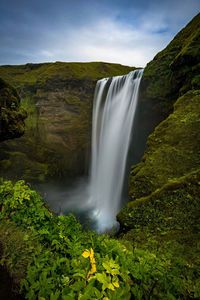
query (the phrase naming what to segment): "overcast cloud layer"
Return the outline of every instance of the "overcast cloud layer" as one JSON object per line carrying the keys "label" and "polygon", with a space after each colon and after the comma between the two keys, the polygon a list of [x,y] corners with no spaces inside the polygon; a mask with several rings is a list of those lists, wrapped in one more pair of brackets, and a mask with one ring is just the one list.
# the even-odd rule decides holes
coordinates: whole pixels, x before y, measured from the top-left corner
{"label": "overcast cloud layer", "polygon": [[29,62],[66,61],[105,61],[118,63],[135,66],[145,66],[147,62],[151,60],[157,52],[163,49],[179,30],[189,22],[200,10],[200,0],[154,0],[150,1],[138,0],[121,0],[109,1],[103,0],[99,1],[95,0],[73,0],[75,1],[61,0],[54,1],[48,0],[3,0],[0,4],[0,64],[23,64]]}

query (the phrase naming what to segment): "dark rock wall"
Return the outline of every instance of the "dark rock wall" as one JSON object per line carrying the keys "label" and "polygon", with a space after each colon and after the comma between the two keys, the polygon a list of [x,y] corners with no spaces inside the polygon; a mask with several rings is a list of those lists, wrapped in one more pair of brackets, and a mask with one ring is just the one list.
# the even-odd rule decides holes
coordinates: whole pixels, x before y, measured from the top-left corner
{"label": "dark rock wall", "polygon": [[24,66],[4,66],[0,67],[0,74],[11,81],[17,88],[22,99],[22,106],[28,113],[28,117],[26,121],[26,131],[24,136],[16,141],[10,141],[3,143],[0,147],[0,175],[12,179],[24,179],[30,182],[42,182],[51,178],[60,181],[64,178],[80,176],[88,173],[90,151],[91,129],[92,104],[96,80],[103,77],[126,74],[135,68],[118,65],[103,63],[53,63],[51,64],[28,64]]}
{"label": "dark rock wall", "polygon": [[0,142],[5,141],[3,140],[11,139],[16,137],[20,137],[24,132],[25,127],[24,120],[26,118],[26,114],[25,111],[19,109],[20,103],[20,99],[18,94],[14,88],[10,86],[10,85],[0,78]]}

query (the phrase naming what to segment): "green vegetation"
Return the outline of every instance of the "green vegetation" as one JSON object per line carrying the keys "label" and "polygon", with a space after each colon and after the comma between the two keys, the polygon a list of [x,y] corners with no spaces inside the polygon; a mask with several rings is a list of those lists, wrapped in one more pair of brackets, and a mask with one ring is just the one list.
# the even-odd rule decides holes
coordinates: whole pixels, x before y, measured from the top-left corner
{"label": "green vegetation", "polygon": [[[117,216],[121,227],[120,237],[131,242],[134,246],[150,251],[156,250],[164,255],[171,253],[171,262],[184,269],[186,260],[188,266],[193,266],[195,270],[194,281],[199,282],[200,235],[199,231],[200,211],[199,207],[200,199],[200,147],[200,84],[199,76],[200,58],[200,14],[198,14],[172,41],[164,50],[157,54],[153,61],[149,63],[145,69],[142,81],[142,101],[150,104],[152,113],[159,112],[162,121],[148,138],[146,151],[140,163],[132,168],[129,181],[129,197],[130,201]],[[187,275],[191,275],[189,268]],[[163,299],[171,299],[169,296]]]}
{"label": "green vegetation", "polygon": [[183,235],[189,231],[191,235],[199,232],[199,224],[197,221],[200,217],[199,199],[200,189],[200,169],[189,174],[178,179],[171,180],[166,184],[152,193],[148,196],[140,198],[134,201],[129,202],[126,208],[121,211],[118,217],[122,224],[127,228],[139,228],[142,230],[151,231],[159,235],[165,235],[172,231],[177,232],[180,230],[180,234]]}
{"label": "green vegetation", "polygon": [[[200,155],[199,147],[200,143],[200,109],[199,105],[200,97],[200,90],[191,90],[177,100],[174,106],[174,112],[165,120],[157,126],[153,133],[149,136],[146,151],[141,162],[132,168],[129,185],[130,202],[123,208],[118,217],[123,233],[122,237],[131,241],[142,247],[149,249],[151,240],[157,241],[154,246],[156,245],[160,251],[165,251],[164,245],[168,243],[168,247],[176,257],[178,251],[181,258],[187,258],[189,264],[196,264],[199,256],[199,229],[200,212],[199,208],[200,194],[200,179],[199,175]],[[173,246],[176,241],[177,247]]]}
{"label": "green vegetation", "polygon": [[0,66],[0,77],[4,78],[4,79],[9,81],[13,86],[18,87],[29,85],[36,85],[34,84],[42,85],[50,79],[55,79],[55,76],[57,81],[62,80],[76,79],[77,80],[83,79],[86,80],[97,80],[101,78],[115,76],[119,75],[123,75],[133,70],[135,67],[124,66],[119,64],[115,64],[99,62],[84,63],[58,62],[53,63],[33,64],[20,65],[18,66]]}
{"label": "green vegetation", "polygon": [[[183,274],[185,271],[190,278],[191,274],[191,269],[193,269],[193,280],[198,285],[200,274],[200,229],[199,225],[200,213],[199,199],[200,191],[200,169],[175,180],[172,180],[148,196],[136,200],[129,203],[119,214],[118,218],[124,228],[125,234],[121,235],[123,239],[131,241],[134,246],[150,251],[157,251],[163,255],[171,255],[171,263],[182,269]],[[181,286],[185,286],[182,281]],[[185,269],[186,264],[189,267]]]}
{"label": "green vegetation", "polygon": [[26,129],[27,129],[31,131],[37,129],[37,118],[38,120],[37,112],[35,104],[33,100],[30,96],[28,96],[22,99],[20,107],[26,111],[28,116],[25,121],[25,125]]}
{"label": "green vegetation", "polygon": [[172,253],[168,251],[164,255],[156,251],[133,249],[128,242],[118,241],[105,235],[98,235],[90,231],[84,231],[81,226],[73,216],[55,216],[46,208],[40,196],[21,181],[14,185],[8,181],[2,181],[0,187],[0,217],[1,221],[0,232],[0,241],[2,245],[3,252],[1,264],[6,266],[14,277],[16,283],[20,282],[21,290],[27,299],[131,299],[132,296],[136,299],[197,299],[200,295],[199,282],[195,279],[197,266],[189,265],[184,261],[175,260]]}
{"label": "green vegetation", "polygon": [[200,152],[199,154],[200,136],[199,134],[200,130],[200,108],[199,104],[200,98],[200,91],[190,91],[178,99],[174,106],[174,112],[165,120],[157,126],[153,133],[149,136],[147,144],[147,149],[141,163],[132,168],[131,172],[129,193],[130,195],[130,199],[133,200],[150,194],[158,188],[170,181],[180,177],[196,169],[200,163]]}

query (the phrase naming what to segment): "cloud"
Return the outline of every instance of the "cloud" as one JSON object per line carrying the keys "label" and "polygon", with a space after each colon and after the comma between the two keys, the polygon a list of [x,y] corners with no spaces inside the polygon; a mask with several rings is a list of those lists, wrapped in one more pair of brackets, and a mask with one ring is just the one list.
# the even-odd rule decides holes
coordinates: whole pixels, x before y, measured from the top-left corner
{"label": "cloud", "polygon": [[28,2],[24,0],[18,0],[17,5],[10,0],[0,4],[0,64],[54,61],[106,61],[119,63],[136,66],[143,66],[154,57],[157,52],[164,48],[176,33],[198,12],[199,6],[199,0],[173,0],[161,1],[155,0],[149,1],[119,0],[111,1],[103,0],[99,1],[93,0],[77,0],[73,2],[64,0],[59,0],[55,2],[49,0]]}
{"label": "cloud", "polygon": [[144,27],[148,30],[153,30],[157,31],[161,28],[167,29],[173,33],[173,34],[177,32],[185,25],[190,21],[192,17],[198,13],[200,8],[200,4],[199,0],[169,0],[165,1],[151,1],[150,7],[148,9],[143,15],[141,15],[140,21],[142,22]]}
{"label": "cloud", "polygon": [[[73,32],[72,48],[72,52],[76,53],[79,58],[81,55],[84,60],[98,60],[118,62],[124,64],[138,66],[144,66],[154,56],[157,51],[161,50],[170,37],[166,35],[165,39],[159,35],[151,34],[142,28],[137,28],[118,23],[112,20],[107,19],[103,19],[92,27],[88,28],[87,27]],[[76,46],[80,43],[80,47]]]}
{"label": "cloud", "polygon": [[83,26],[80,28],[73,29],[69,31],[64,31],[58,35],[52,32],[48,34],[52,35],[48,39],[48,45],[43,45],[44,48],[37,53],[38,57],[42,55],[43,59],[47,59],[69,61],[102,61],[115,62],[128,65],[137,66],[144,66],[159,51],[168,43],[172,36],[168,33],[161,34],[157,33],[153,33],[145,29],[145,26],[136,27],[118,23],[118,21],[107,18],[98,21],[89,26]]}

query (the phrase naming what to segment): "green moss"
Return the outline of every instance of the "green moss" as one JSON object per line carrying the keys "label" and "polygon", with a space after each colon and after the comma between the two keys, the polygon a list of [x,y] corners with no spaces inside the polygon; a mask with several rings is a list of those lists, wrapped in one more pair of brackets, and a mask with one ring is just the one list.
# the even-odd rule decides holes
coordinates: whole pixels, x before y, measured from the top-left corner
{"label": "green moss", "polygon": [[183,235],[185,231],[192,233],[198,233],[200,228],[198,221],[200,218],[199,202],[200,186],[200,169],[185,176],[170,181],[152,193],[148,196],[129,202],[126,208],[123,209],[118,216],[120,223],[126,228],[140,228],[140,230],[144,230],[151,231],[155,234],[166,234],[174,230],[179,230]]}
{"label": "green moss", "polygon": [[0,227],[0,234],[1,256],[1,265],[6,265],[8,271],[12,278],[13,278],[17,288],[19,289],[19,285],[21,280],[25,277],[28,265],[29,265],[33,258],[33,249],[39,251],[39,245],[36,241],[35,237],[29,232],[23,231],[14,224],[15,223],[8,220],[1,220]]}
{"label": "green moss", "polygon": [[22,152],[13,151],[9,153],[8,159],[4,159],[0,161],[0,164],[1,174],[7,174],[7,177],[12,178],[16,180],[19,178],[23,178],[28,181],[35,182],[44,182],[46,178],[48,175],[48,164],[44,162],[39,162],[36,160],[30,159],[28,155]]}
{"label": "green moss", "polygon": [[191,84],[192,82],[192,88],[195,89],[200,89],[200,75],[198,75],[193,78]]}
{"label": "green moss", "polygon": [[26,97],[21,99],[21,103],[20,107],[27,112],[27,117],[25,121],[25,124],[26,130],[35,130],[37,127],[38,118],[37,111],[35,104],[32,97],[30,96],[26,96]]}
{"label": "green moss", "polygon": [[199,55],[200,55],[199,50],[200,34],[200,30],[197,26],[200,24],[196,23],[195,24],[191,29],[191,32],[189,36],[187,36],[183,42],[182,48],[181,50],[175,58],[172,64],[172,68],[173,67],[176,65],[185,64],[185,58],[188,63],[194,61],[198,62],[200,58]]}
{"label": "green moss", "polygon": [[21,136],[24,132],[24,119],[26,118],[26,114],[24,110],[19,108],[20,103],[20,99],[19,96],[14,88],[10,86],[10,85],[0,78],[0,141],[1,141],[12,138]]}
{"label": "green moss", "polygon": [[[200,258],[200,225],[199,227],[200,213],[199,199],[200,191],[200,169],[176,180],[170,182],[166,184],[161,188],[157,190],[150,195],[136,200],[129,203],[127,207],[122,210],[118,217],[123,227],[125,234],[121,234],[121,237],[132,242],[134,246],[152,251],[157,251],[158,256],[160,252],[163,255],[169,255],[176,265],[182,265],[182,273],[184,268],[183,265],[199,267],[200,263],[199,256]],[[190,272],[188,269],[188,277]]]}
{"label": "green moss", "polygon": [[77,79],[83,79],[96,80],[101,78],[125,74],[129,72],[135,68],[133,67],[125,66],[117,64],[113,64],[100,62],[82,63],[76,63],[54,62],[56,63],[33,64],[29,64],[18,66],[0,66],[0,76],[6,80],[9,80],[15,87],[19,87],[25,85],[44,84],[47,80],[55,78],[58,80]]}
{"label": "green moss", "polygon": [[132,200],[150,194],[158,188],[165,184],[170,180],[178,178],[196,169],[200,162],[199,143],[200,145],[200,118],[199,120],[200,110],[199,104],[200,98],[200,91],[191,91],[178,99],[174,106],[174,112],[156,128],[154,132],[149,137],[147,143],[147,149],[141,163],[135,167],[132,168],[130,179],[130,199]]}

